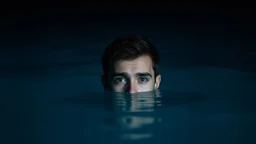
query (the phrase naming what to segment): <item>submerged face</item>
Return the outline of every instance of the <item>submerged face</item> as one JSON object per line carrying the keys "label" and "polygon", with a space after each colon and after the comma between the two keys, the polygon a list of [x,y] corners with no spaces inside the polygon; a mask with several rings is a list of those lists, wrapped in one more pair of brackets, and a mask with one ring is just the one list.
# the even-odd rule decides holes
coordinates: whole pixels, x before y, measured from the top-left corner
{"label": "submerged face", "polygon": [[150,57],[146,55],[145,56],[141,56],[133,60],[121,60],[115,63],[114,62],[113,72],[110,73],[108,85],[109,85],[111,90],[115,92],[122,92],[133,93],[151,91],[158,88],[161,80],[161,76],[159,74],[155,80],[155,78],[154,71],[152,65],[152,61]]}

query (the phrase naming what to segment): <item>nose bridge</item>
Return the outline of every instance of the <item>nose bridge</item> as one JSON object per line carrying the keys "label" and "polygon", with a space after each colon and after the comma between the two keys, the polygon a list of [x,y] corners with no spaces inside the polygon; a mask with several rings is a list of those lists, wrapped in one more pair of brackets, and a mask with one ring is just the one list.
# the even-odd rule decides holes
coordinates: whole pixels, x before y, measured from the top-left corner
{"label": "nose bridge", "polygon": [[128,90],[126,90],[130,93],[136,93],[137,91],[137,89],[135,81],[130,81],[128,84]]}

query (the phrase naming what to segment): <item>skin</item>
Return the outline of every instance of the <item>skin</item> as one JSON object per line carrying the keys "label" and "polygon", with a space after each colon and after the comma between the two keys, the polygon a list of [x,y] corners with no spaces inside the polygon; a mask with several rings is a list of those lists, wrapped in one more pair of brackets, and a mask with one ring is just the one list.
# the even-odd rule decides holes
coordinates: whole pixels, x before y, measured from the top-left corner
{"label": "skin", "polygon": [[158,89],[161,81],[161,75],[158,75],[155,80],[155,77],[152,65],[152,61],[150,57],[151,56],[145,55],[137,58],[133,60],[121,60],[114,63],[113,72],[110,73],[109,78],[110,81],[107,83],[104,79],[104,77],[102,77],[102,83],[104,86],[108,85],[112,91],[117,92],[124,92],[132,94],[134,93],[151,91],[155,89]]}

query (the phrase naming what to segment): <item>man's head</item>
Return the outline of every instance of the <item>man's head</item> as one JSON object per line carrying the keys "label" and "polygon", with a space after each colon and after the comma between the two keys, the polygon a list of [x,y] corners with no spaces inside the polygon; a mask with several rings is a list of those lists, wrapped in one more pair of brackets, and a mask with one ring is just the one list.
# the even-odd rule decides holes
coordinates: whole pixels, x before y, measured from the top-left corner
{"label": "man's head", "polygon": [[160,84],[161,80],[161,76],[159,73],[159,56],[158,52],[153,44],[148,40],[146,40],[138,36],[129,36],[125,37],[122,37],[115,40],[107,46],[103,54],[101,59],[103,71],[104,73],[102,77],[102,83],[105,90],[110,90],[116,92],[124,92],[133,93],[140,92],[151,91],[158,88]]}

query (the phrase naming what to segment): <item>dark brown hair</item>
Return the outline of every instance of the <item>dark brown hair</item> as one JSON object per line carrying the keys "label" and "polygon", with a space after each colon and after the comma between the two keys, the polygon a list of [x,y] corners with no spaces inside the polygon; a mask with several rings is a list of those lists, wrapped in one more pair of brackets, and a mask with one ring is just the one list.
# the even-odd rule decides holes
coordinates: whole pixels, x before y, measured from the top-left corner
{"label": "dark brown hair", "polygon": [[132,60],[144,55],[148,55],[151,57],[153,65],[153,69],[155,74],[155,78],[159,73],[159,64],[160,60],[158,52],[156,48],[150,40],[143,39],[142,37],[136,35],[132,35],[130,36],[120,37],[115,40],[108,45],[104,51],[103,54],[101,58],[102,68],[105,76],[107,76],[110,69],[116,61],[123,60]]}

